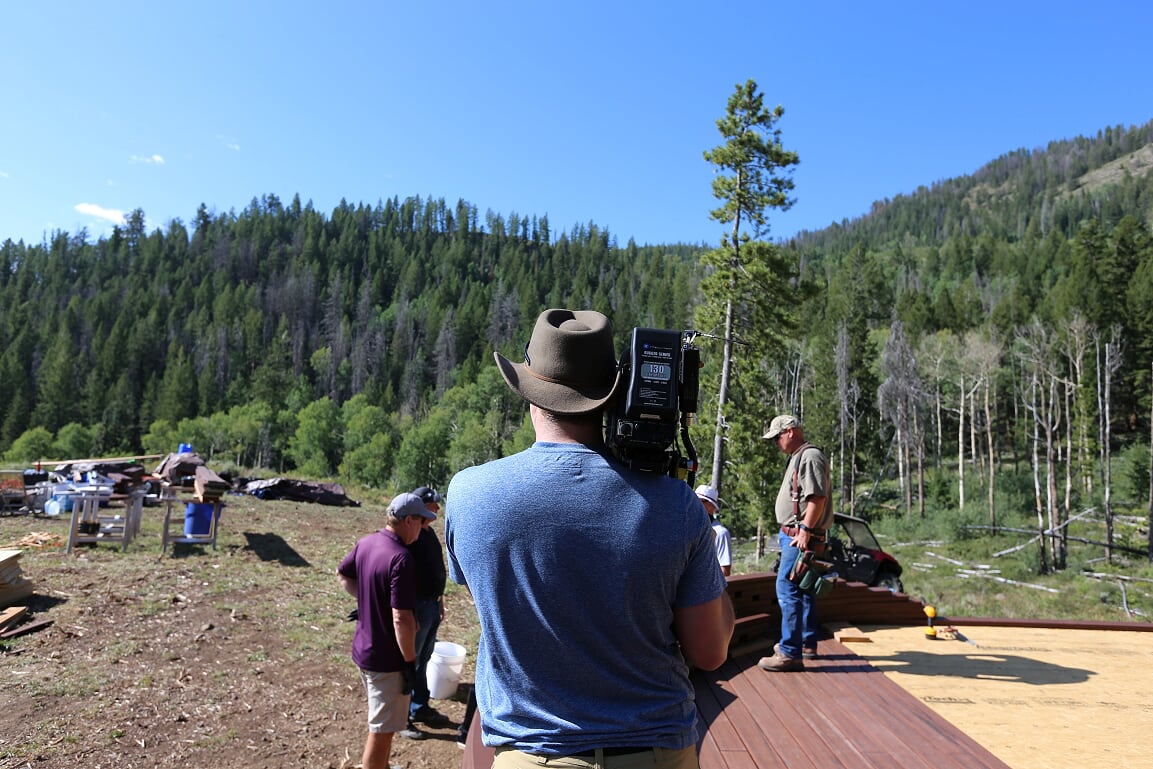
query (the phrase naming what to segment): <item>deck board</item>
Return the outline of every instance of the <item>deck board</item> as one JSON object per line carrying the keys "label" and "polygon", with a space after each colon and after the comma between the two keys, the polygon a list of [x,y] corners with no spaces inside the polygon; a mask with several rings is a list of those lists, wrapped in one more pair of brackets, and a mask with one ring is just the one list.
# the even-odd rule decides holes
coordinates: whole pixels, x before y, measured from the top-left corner
{"label": "deck board", "polygon": [[[769,673],[757,667],[757,654],[736,655],[717,671],[694,673],[699,712],[707,735],[700,743],[701,769],[728,769],[738,765],[755,769],[825,769],[874,767],[888,769],[1009,769],[999,759],[844,646],[833,640],[820,641],[821,660],[807,661],[805,673]],[[737,756],[743,749],[749,761]]]}
{"label": "deck board", "polygon": [[[730,650],[730,658],[717,671],[693,673],[698,719],[698,746],[701,769],[968,769],[1010,769],[1002,761],[837,640],[826,639],[819,642],[820,659],[807,661],[804,673],[769,673],[756,666],[761,655],[769,654],[780,622],[775,593],[775,573],[730,576],[729,587],[738,618],[743,619]],[[821,602],[821,618],[826,621],[913,625],[924,623],[923,605],[907,596],[839,580],[832,594]],[[462,769],[489,769],[493,752],[481,745],[479,724],[471,730]]]}
{"label": "deck board", "polygon": [[[964,769],[1010,769],[1002,761],[842,645],[830,640],[819,643],[823,659],[809,662],[804,673],[768,673],[757,667],[754,654],[731,659],[716,672],[694,674],[700,723],[698,745],[701,769]],[[490,768],[493,752],[481,744],[478,719],[472,726],[462,769]],[[821,702],[821,706],[798,707],[799,702]]]}

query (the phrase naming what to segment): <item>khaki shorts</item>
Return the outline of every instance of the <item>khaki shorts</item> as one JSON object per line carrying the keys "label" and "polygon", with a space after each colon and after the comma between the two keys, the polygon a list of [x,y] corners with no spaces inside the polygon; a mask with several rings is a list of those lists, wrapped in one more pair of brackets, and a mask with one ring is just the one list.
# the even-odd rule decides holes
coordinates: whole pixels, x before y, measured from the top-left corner
{"label": "khaki shorts", "polygon": [[401,693],[403,678],[402,672],[376,672],[359,669],[365,684],[368,704],[368,731],[372,733],[393,733],[403,730],[407,725],[410,700],[410,695]]}
{"label": "khaki shorts", "polygon": [[506,748],[497,748],[493,769],[534,769],[538,767],[549,767],[557,769],[700,769],[695,746],[680,750],[655,748],[625,755],[601,756],[599,752],[592,756],[540,756]]}

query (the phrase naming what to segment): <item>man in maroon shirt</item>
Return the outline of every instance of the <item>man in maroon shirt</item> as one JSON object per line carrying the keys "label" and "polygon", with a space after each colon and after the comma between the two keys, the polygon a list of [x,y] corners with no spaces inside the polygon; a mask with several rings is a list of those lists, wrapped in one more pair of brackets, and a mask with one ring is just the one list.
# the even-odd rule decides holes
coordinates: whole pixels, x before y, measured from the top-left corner
{"label": "man in maroon shirt", "polygon": [[407,546],[418,538],[423,518],[434,517],[418,496],[404,492],[394,498],[388,508],[385,528],[359,540],[337,568],[337,575],[344,589],[357,600],[357,623],[352,644],[352,659],[359,669],[366,688],[368,704],[368,734],[362,759],[363,769],[388,769],[393,735],[406,726],[411,692],[415,678],[415,648],[417,579],[415,565]]}

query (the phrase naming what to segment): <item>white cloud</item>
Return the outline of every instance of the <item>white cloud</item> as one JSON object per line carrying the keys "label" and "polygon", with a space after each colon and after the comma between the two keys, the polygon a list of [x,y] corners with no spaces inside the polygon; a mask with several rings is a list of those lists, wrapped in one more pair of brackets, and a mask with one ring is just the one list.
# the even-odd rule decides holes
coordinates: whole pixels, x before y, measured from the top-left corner
{"label": "white cloud", "polygon": [[0,172],[0,178],[10,178],[9,174],[7,172],[1,171]]}
{"label": "white cloud", "polygon": [[118,210],[104,208],[95,204],[87,203],[80,203],[73,208],[78,212],[86,215],[104,219],[118,225],[124,224],[125,221],[123,212]]}
{"label": "white cloud", "polygon": [[160,154],[153,154],[149,156],[132,155],[130,159],[132,163],[141,163],[157,165],[165,165],[165,159]]}

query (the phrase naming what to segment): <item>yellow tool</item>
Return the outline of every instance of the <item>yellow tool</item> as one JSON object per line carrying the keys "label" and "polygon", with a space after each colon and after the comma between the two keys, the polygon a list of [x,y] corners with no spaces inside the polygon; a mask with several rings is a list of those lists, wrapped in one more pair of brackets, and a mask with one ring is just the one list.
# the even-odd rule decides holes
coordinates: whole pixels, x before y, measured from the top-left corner
{"label": "yellow tool", "polygon": [[926,605],[923,610],[927,618],[927,626],[925,629],[925,636],[930,639],[935,639],[937,636],[937,632],[934,626],[934,619],[937,613],[935,607],[930,605]]}

